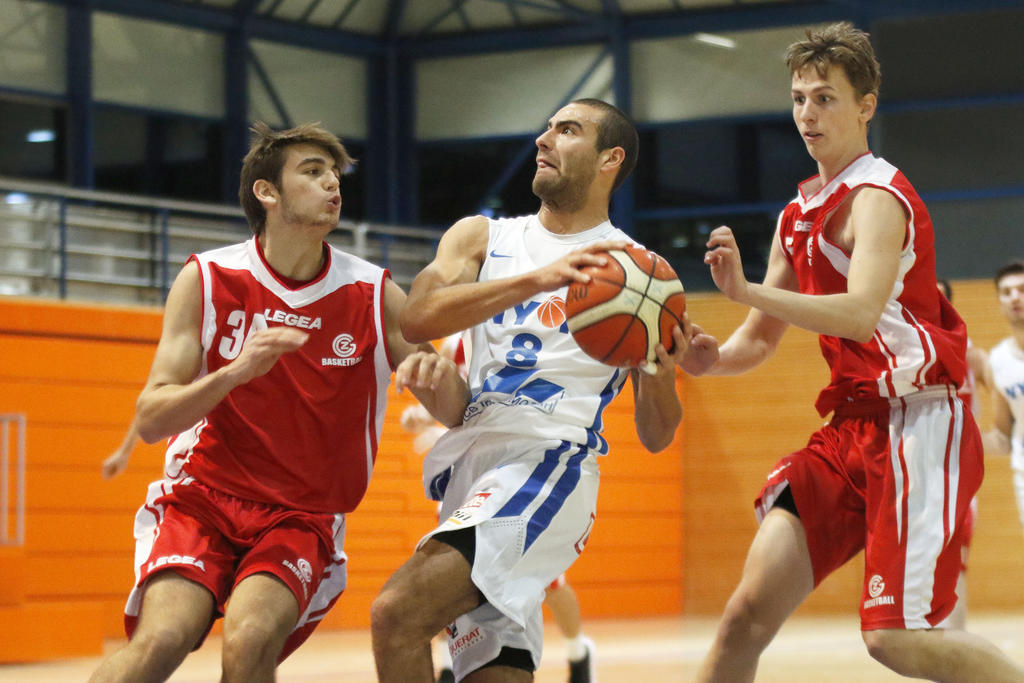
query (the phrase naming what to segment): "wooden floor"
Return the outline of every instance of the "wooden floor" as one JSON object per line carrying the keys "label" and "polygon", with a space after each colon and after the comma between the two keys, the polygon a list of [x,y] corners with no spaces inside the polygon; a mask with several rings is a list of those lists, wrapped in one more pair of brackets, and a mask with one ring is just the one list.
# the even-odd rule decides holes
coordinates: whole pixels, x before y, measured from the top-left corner
{"label": "wooden floor", "polygon": [[[598,679],[603,683],[674,683],[691,680],[710,643],[716,620],[699,618],[620,621],[589,621],[585,630],[597,644]],[[860,639],[855,615],[848,618],[800,618],[789,621],[763,656],[757,681],[764,683],[881,683],[905,680],[887,671],[868,657]],[[371,683],[375,680],[368,631],[316,633],[304,646],[280,667],[278,680],[284,683],[340,682]],[[0,681],[43,683],[84,682],[101,659],[91,658],[32,665],[0,665]],[[988,638],[1019,661],[1024,662],[1024,615],[971,615],[970,629]],[[212,636],[202,649],[192,654],[170,680],[178,683],[216,683],[219,679],[219,639]],[[549,625],[543,663],[535,678],[538,683],[563,683],[566,679],[564,647],[555,627]],[[110,641],[107,645],[111,651],[123,645],[121,641]]]}

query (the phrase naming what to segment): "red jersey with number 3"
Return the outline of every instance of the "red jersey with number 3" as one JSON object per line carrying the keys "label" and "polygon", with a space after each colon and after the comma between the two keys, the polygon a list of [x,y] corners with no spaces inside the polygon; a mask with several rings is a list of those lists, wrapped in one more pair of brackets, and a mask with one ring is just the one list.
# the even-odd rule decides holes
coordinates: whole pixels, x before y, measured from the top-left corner
{"label": "red jersey with number 3", "polygon": [[839,405],[856,400],[897,397],[917,391],[928,385],[949,384],[960,385],[965,374],[966,328],[961,318],[936,288],[933,226],[924,204],[902,173],[889,163],[868,153],[857,158],[829,183],[809,196],[804,189],[818,177],[801,183],[798,196],[787,205],[779,217],[778,234],[781,246],[798,279],[800,293],[826,295],[846,292],[851,255],[828,238],[826,221],[855,188],[872,187],[890,192],[902,205],[906,215],[906,234],[896,281],[871,341],[864,343],[827,335],[819,335],[821,350],[832,371],[831,383],[820,394],[815,406],[823,417]]}
{"label": "red jersey with number 3", "polygon": [[309,340],[296,351],[283,354],[269,372],[233,389],[201,422],[170,440],[165,462],[165,474],[172,479],[190,475],[214,489],[245,499],[316,512],[349,512],[357,506],[367,488],[381,431],[392,367],[388,356],[383,317],[383,290],[388,271],[324,244],[325,266],[314,280],[300,284],[281,277],[267,263],[256,239],[192,256],[200,268],[203,298],[202,317],[203,376],[237,359],[247,339],[258,330],[285,325],[308,332]]}

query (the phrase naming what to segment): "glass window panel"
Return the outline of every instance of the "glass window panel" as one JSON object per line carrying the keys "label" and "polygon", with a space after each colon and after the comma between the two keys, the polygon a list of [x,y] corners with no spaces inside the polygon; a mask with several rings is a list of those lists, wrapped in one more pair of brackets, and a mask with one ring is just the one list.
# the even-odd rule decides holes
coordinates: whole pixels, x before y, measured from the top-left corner
{"label": "glass window panel", "polygon": [[614,102],[610,88],[613,68],[612,60],[606,57],[576,93],[570,92],[579,79],[585,75],[601,52],[599,45],[567,48],[528,50],[418,61],[416,65],[417,98],[416,109],[416,137],[421,140],[492,136],[539,132],[565,98],[595,97]]}
{"label": "glass window panel", "polygon": [[765,274],[777,217],[776,212],[757,212],[749,214],[718,215],[711,213],[698,217],[674,219],[644,220],[636,222],[635,231],[636,239],[668,260],[673,267],[687,291],[709,291],[716,290],[707,265],[703,261],[708,233],[719,225],[728,225],[734,232],[742,255],[745,275],[750,281],[761,282]]}
{"label": "glass window panel", "polygon": [[366,148],[364,143],[341,139],[350,156],[356,159],[357,163],[355,168],[341,178],[341,192],[342,198],[341,219],[346,220],[363,220],[366,215],[366,186],[365,169],[363,165]]}
{"label": "glass window panel", "polygon": [[1024,10],[1010,10],[907,19],[880,21],[871,33],[883,66],[882,103],[889,99],[895,100],[1009,93],[1021,93],[1024,89],[1024,52],[1020,43],[1020,30],[1024,23]]}
{"label": "glass window panel", "polygon": [[786,47],[803,36],[803,28],[789,27],[737,32],[723,32],[713,37],[729,40],[734,47],[723,47],[700,40],[701,34],[663,39],[634,41],[631,53],[631,70],[633,81],[633,114],[637,121],[646,122],[685,120],[775,112],[788,112],[791,106],[789,94],[790,79],[783,57]]}
{"label": "glass window panel", "polygon": [[[249,43],[252,51],[267,74],[275,95],[280,99],[294,124],[319,120],[326,128],[344,137],[366,138],[366,79],[367,67],[364,59],[257,40]],[[249,68],[250,119],[262,120],[275,127],[281,127],[284,123],[267,90],[254,69]]]}
{"label": "glass window panel", "polygon": [[[418,150],[419,182],[419,223],[429,225],[448,226],[463,216],[479,213],[487,193],[522,147],[532,142],[532,138],[495,141],[476,141],[464,143],[447,143],[443,146],[435,145],[421,145]],[[532,181],[536,168],[531,155],[517,170],[496,199],[487,206],[495,215],[510,216],[532,213],[538,209],[540,203],[531,191]]]}
{"label": "glass window panel", "polygon": [[964,109],[949,109],[881,114],[875,124],[873,149],[901,169],[920,192],[951,189],[965,189],[1024,184],[1024,125],[1024,106],[1020,105]]}
{"label": "glass window panel", "polygon": [[934,225],[936,240],[936,270],[943,277],[952,279],[969,278],[990,278],[997,268],[1011,260],[1024,258],[1024,197],[1013,197],[964,201],[930,201],[926,195],[925,200]]}
{"label": "glass window panel", "polygon": [[0,175],[43,180],[67,181],[66,144],[66,111],[63,105],[44,104],[12,99],[0,99]]}
{"label": "glass window panel", "polygon": [[147,20],[136,19],[102,12],[93,12],[93,80],[94,98],[98,101],[213,117],[224,116],[224,39],[220,34]]}
{"label": "glass window panel", "polygon": [[785,201],[793,196],[798,182],[816,173],[816,169],[791,121],[783,119],[778,121],[682,123],[641,129],[639,162],[636,171],[636,206],[641,209],[746,202]]}
{"label": "glass window panel", "polygon": [[223,128],[220,123],[100,106],[95,115],[96,164],[95,175],[97,187],[105,190],[189,200],[219,202],[224,194],[222,190]]}
{"label": "glass window panel", "polygon": [[65,11],[63,7],[47,2],[36,2],[25,0],[0,0],[0,84],[8,87],[54,94],[63,94],[66,89]]}

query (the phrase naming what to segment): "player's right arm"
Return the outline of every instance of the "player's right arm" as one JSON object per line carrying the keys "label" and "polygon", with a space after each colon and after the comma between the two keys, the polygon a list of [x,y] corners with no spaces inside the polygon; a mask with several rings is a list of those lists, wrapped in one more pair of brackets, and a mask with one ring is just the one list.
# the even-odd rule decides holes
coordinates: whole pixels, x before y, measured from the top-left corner
{"label": "player's right arm", "polygon": [[[771,316],[755,308],[751,308],[745,320],[719,348],[719,360],[710,367],[706,374],[721,375],[735,375],[751,370],[771,356],[777,347],[788,326],[786,322]],[[796,275],[782,251],[778,232],[776,232],[772,245],[765,277],[763,282],[765,286],[794,291],[798,290]]]}
{"label": "player's right arm", "polygon": [[178,433],[194,425],[216,406],[232,389],[266,373],[283,353],[299,348],[308,338],[308,334],[294,328],[282,326],[259,331],[247,339],[239,356],[229,364],[195,381],[202,365],[201,325],[202,321],[202,296],[198,264],[192,260],[182,269],[171,288],[165,307],[162,331],[149,376],[136,404],[136,425],[142,439],[151,443]]}
{"label": "player's right arm", "polygon": [[602,242],[591,244],[539,269],[507,278],[483,282],[476,281],[484,261],[489,238],[489,220],[482,216],[473,216],[459,220],[442,236],[434,260],[420,272],[414,280],[401,315],[401,330],[410,343],[422,343],[470,328],[540,292],[554,290],[575,281],[588,282],[590,277],[578,269],[587,265],[604,265],[605,259],[594,254],[626,243]]}

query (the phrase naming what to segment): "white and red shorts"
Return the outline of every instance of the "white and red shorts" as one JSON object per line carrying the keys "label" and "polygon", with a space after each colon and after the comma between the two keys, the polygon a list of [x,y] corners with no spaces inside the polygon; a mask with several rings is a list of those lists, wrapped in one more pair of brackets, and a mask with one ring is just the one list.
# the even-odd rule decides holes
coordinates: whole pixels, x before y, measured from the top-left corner
{"label": "white and red shorts", "polygon": [[135,564],[136,582],[125,607],[125,631],[130,638],[136,626],[147,579],[158,572],[170,570],[205,587],[215,597],[215,618],[222,616],[229,596],[239,582],[256,573],[268,573],[278,578],[289,587],[298,602],[300,618],[279,656],[282,661],[309,636],[345,588],[347,571],[343,549],[345,518],[344,514],[314,513],[240,499],[208,487],[192,478],[176,481],[162,480],[150,484],[146,502],[137,512],[135,522]]}
{"label": "white and red shorts", "polygon": [[969,507],[984,475],[980,434],[973,418],[951,388],[936,387],[897,399],[857,403],[837,410],[830,423],[813,435],[805,448],[782,459],[776,465],[755,504],[760,522],[788,486],[805,530],[816,585],[864,548],[865,572],[860,610],[862,630],[932,628],[956,606],[955,586],[961,566],[961,548],[967,540]]}

